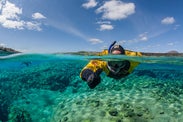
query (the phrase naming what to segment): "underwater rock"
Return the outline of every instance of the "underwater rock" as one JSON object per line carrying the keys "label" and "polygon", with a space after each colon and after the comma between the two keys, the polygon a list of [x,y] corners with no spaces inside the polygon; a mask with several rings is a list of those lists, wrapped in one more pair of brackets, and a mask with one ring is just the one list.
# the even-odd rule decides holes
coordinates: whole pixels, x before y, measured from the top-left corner
{"label": "underwater rock", "polygon": [[104,117],[106,114],[106,112],[105,111],[101,111],[100,113],[101,114],[99,115]]}
{"label": "underwater rock", "polygon": [[161,111],[160,114],[164,114],[164,111]]}
{"label": "underwater rock", "polygon": [[97,100],[93,102],[93,106],[95,107],[99,107],[100,105],[100,101]]}
{"label": "underwater rock", "polygon": [[63,122],[66,122],[68,119],[68,117],[64,117],[63,120]]}
{"label": "underwater rock", "polygon": [[110,111],[109,109],[109,114],[112,116],[117,116],[118,115],[118,111],[115,109],[111,109]]}
{"label": "underwater rock", "polygon": [[131,117],[135,116],[135,115],[134,111],[128,110],[130,111],[126,111],[124,115],[126,117]]}
{"label": "underwater rock", "polygon": [[95,100],[92,99],[87,101],[88,102],[90,106],[95,107],[99,107],[100,105],[100,101],[99,100]]}
{"label": "underwater rock", "polygon": [[[4,105],[2,104],[0,108],[0,121],[5,122],[8,120],[8,104]],[[1,101],[0,101],[1,103],[3,102]]]}
{"label": "underwater rock", "polygon": [[123,105],[123,109],[126,110],[128,110],[132,108],[132,106],[128,103],[124,103]]}
{"label": "underwater rock", "polygon": [[141,117],[142,115],[143,117],[143,113],[137,113],[137,116]]}
{"label": "underwater rock", "polygon": [[32,120],[30,114],[25,110],[20,108],[12,107],[10,110],[10,112],[8,116],[8,121],[15,122],[32,122]]}

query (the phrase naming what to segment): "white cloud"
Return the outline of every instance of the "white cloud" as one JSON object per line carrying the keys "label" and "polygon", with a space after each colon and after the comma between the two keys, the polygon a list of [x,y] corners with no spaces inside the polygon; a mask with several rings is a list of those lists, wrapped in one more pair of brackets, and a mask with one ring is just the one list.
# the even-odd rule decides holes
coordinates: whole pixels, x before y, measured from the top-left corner
{"label": "white cloud", "polygon": [[0,19],[0,23],[3,27],[8,28],[19,29],[23,29],[24,22],[22,21],[20,21],[20,19],[19,15],[23,14],[22,13],[22,9],[21,9],[17,7],[13,4],[8,1],[4,2],[6,3],[1,2],[1,10]]}
{"label": "white cloud", "polygon": [[26,22],[26,25],[27,29],[32,30],[36,30],[41,31],[42,29],[40,27],[40,23],[34,22]]}
{"label": "white cloud", "polygon": [[94,0],[88,0],[87,3],[82,4],[83,7],[87,9],[92,8],[96,6],[97,6],[98,3]]}
{"label": "white cloud", "polygon": [[121,40],[117,42],[121,45],[123,45],[128,42],[125,40]]}
{"label": "white cloud", "polygon": [[98,30],[102,31],[107,30],[111,30],[115,28],[111,25],[109,24],[101,24],[100,27],[100,29]]}
{"label": "white cloud", "polygon": [[[32,21],[25,21],[21,19],[22,12],[22,8],[17,7],[16,5],[12,3],[7,0],[5,1],[0,1],[0,9],[1,13],[0,14],[0,25],[5,28],[12,29],[16,29],[21,30],[26,29],[31,30],[35,30],[39,31],[41,30],[40,25],[41,27],[41,24],[34,21],[30,22]],[[40,19],[40,17],[45,18],[47,18],[42,15],[41,17],[41,14],[35,14],[35,18],[36,17]]]}
{"label": "white cloud", "polygon": [[21,30],[24,29],[24,23],[26,22],[22,21],[15,21],[11,20],[7,20],[3,22],[2,25],[4,27],[10,29],[17,29]]}
{"label": "white cloud", "polygon": [[100,7],[96,10],[96,13],[103,13],[102,17],[103,19],[116,20],[124,19],[126,18],[130,15],[134,13],[135,13],[135,7],[134,3],[125,3],[119,0],[110,0],[112,1],[108,1],[106,2]]}
{"label": "white cloud", "polygon": [[96,23],[100,25],[100,28],[98,30],[102,31],[106,30],[110,30],[114,29],[113,24],[112,26],[110,21],[99,21]]}
{"label": "white cloud", "polygon": [[103,41],[99,39],[93,38],[89,40],[92,44],[104,43],[103,42]]}
{"label": "white cloud", "polygon": [[149,40],[148,39],[146,36],[142,36],[144,37],[140,38],[140,40],[145,41]]}
{"label": "white cloud", "polygon": [[98,21],[97,24],[111,24],[111,22],[109,21]]}
{"label": "white cloud", "polygon": [[174,17],[167,17],[162,20],[161,21],[162,24],[168,24],[166,25],[171,24],[175,23],[175,21]]}
{"label": "white cloud", "polygon": [[169,43],[166,45],[172,46],[175,44],[173,43]]}
{"label": "white cloud", "polygon": [[147,33],[147,32],[144,33],[139,35],[140,40],[139,38],[139,40],[143,41],[147,41],[148,40]]}
{"label": "white cloud", "polygon": [[36,12],[38,13],[34,13],[32,16],[33,19],[45,19],[46,17],[40,13]]}
{"label": "white cloud", "polygon": [[124,45],[128,45],[129,43],[129,45],[134,43],[138,43],[143,41],[147,41],[149,39],[147,35],[148,33],[149,32],[145,32],[143,33],[138,35],[136,38],[128,40],[122,40],[118,42],[122,45],[126,44]]}
{"label": "white cloud", "polygon": [[174,28],[174,30],[176,30],[182,25],[175,25]]}
{"label": "white cloud", "polygon": [[17,7],[13,4],[7,1],[6,2],[5,4],[1,3],[2,5],[1,9],[2,11],[2,15],[0,15],[7,19],[19,19],[19,16],[18,15],[22,14],[22,9]]}

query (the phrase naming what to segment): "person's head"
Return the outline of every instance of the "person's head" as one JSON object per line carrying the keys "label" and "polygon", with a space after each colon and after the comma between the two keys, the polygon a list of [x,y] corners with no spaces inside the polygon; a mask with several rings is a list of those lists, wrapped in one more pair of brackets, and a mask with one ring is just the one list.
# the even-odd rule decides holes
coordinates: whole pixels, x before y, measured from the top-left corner
{"label": "person's head", "polygon": [[125,52],[122,46],[120,45],[115,45],[111,48],[111,52],[109,53],[116,55],[124,55],[125,53]]}
{"label": "person's head", "polygon": [[115,46],[116,42],[115,40],[110,46],[108,50],[109,54],[113,54],[116,55],[114,54],[119,55],[124,55],[125,53],[125,52],[124,48],[120,45],[116,45]]}
{"label": "person's head", "polygon": [[[113,73],[117,73],[121,70],[120,69],[125,67],[125,62],[123,61],[109,61],[108,60],[107,65],[110,71],[112,71]],[[125,53],[125,52],[124,48],[120,45],[115,45],[116,41],[114,42],[110,45],[109,50],[108,49],[109,54],[116,55],[124,55]]]}

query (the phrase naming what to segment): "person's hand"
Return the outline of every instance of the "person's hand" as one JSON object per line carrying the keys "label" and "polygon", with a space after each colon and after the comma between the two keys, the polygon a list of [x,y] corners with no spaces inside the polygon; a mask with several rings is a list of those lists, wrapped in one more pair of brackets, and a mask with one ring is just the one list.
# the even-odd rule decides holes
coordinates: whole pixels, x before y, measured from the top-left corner
{"label": "person's hand", "polygon": [[94,73],[93,73],[90,75],[89,76],[87,80],[87,82],[93,82],[95,77]]}
{"label": "person's hand", "polygon": [[87,82],[88,86],[92,89],[96,87],[101,81],[101,79],[99,75],[95,73],[93,73],[88,77]]}
{"label": "person's hand", "polygon": [[99,69],[95,72],[93,72],[93,71],[89,69],[85,69],[84,71],[83,69],[82,75],[82,79],[86,81],[87,81],[88,86],[92,89],[96,87],[100,82],[101,81],[100,74],[102,71],[103,70]]}

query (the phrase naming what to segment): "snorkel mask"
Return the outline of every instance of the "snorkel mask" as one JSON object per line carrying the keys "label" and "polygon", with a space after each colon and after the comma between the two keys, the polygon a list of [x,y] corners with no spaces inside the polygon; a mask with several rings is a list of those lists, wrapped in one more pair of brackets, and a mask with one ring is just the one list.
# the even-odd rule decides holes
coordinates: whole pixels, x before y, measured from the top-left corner
{"label": "snorkel mask", "polygon": [[115,74],[119,73],[121,70],[121,69],[125,68],[126,64],[126,61],[109,61],[108,60],[107,65],[110,71],[114,73]]}
{"label": "snorkel mask", "polygon": [[[120,72],[120,70],[126,66],[126,65],[125,61],[108,61],[107,64],[108,67],[110,71],[111,71],[115,74],[118,74],[116,73]],[[116,41],[115,41],[110,45],[108,50],[109,54],[111,54],[116,55],[112,53],[115,51],[119,51],[120,53],[118,54],[123,55],[125,54],[125,51],[121,45],[115,45],[116,43]]]}

